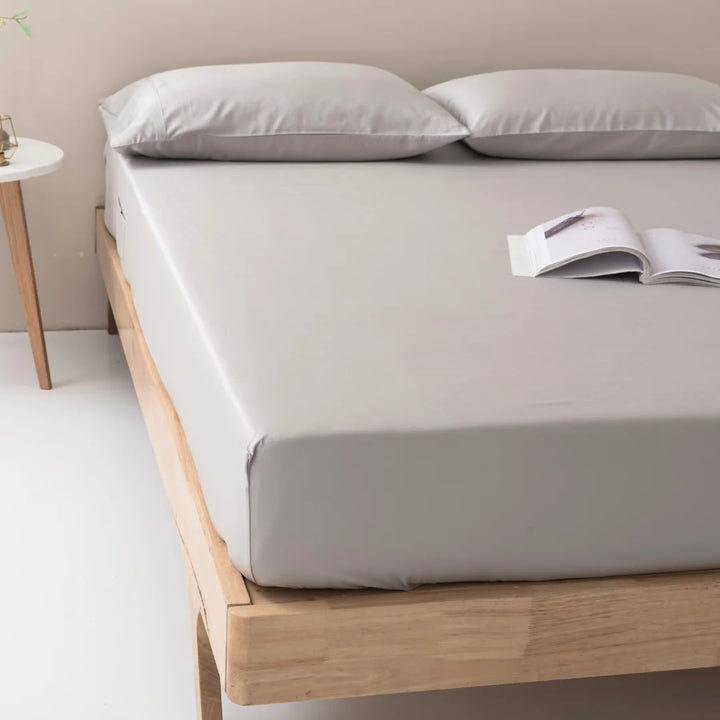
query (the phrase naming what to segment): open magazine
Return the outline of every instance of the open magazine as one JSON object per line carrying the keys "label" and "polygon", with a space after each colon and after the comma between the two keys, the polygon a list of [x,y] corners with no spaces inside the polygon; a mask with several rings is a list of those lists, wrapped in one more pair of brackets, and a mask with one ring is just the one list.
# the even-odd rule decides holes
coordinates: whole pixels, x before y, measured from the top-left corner
{"label": "open magazine", "polygon": [[669,283],[683,283],[720,286],[720,240],[666,228],[652,229],[637,233],[619,209],[604,207],[592,207],[576,211],[537,226],[523,236],[509,236],[508,241],[513,275],[523,276],[546,276],[572,278],[584,278],[632,272],[638,273],[640,281],[646,284]]}

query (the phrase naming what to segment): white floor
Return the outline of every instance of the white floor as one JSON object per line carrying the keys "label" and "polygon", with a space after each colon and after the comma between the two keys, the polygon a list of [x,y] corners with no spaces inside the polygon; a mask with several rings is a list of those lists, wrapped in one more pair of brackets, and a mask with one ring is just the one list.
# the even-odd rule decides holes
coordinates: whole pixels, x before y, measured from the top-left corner
{"label": "white floor", "polygon": [[[48,392],[37,390],[26,335],[0,333],[0,720],[194,720],[194,706],[188,610],[180,548],[117,339],[96,331],[51,333],[47,336],[55,390]],[[252,708],[225,705],[225,720],[411,720],[450,718],[457,720],[606,720],[708,720],[720,717],[720,669],[687,672]]]}

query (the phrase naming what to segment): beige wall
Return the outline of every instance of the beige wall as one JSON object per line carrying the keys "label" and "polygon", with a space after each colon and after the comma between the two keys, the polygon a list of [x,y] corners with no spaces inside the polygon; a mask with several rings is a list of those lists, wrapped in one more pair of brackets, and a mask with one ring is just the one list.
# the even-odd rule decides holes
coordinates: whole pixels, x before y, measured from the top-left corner
{"label": "beige wall", "polygon": [[[96,100],[141,76],[176,66],[281,59],[317,59],[362,62],[387,67],[421,86],[452,77],[486,70],[527,66],[567,66],[667,70],[695,74],[720,82],[720,0],[33,0],[31,23],[35,36],[30,42],[15,28],[6,27],[0,35],[0,111],[13,114],[19,133],[57,143],[67,151],[66,168],[59,174],[26,182],[25,194],[44,315],[49,328],[98,327],[106,321],[104,296],[93,253],[92,208],[102,200],[102,128],[96,110]],[[4,238],[0,238],[0,329],[20,329],[22,321]],[[0,14],[22,10],[25,0],[0,0]]]}

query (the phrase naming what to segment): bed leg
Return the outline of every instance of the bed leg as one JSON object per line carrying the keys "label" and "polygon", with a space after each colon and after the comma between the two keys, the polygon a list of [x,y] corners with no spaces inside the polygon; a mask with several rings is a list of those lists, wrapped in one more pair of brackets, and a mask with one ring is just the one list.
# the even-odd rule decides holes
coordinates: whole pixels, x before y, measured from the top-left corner
{"label": "bed leg", "polygon": [[202,601],[192,566],[186,554],[185,562],[188,584],[191,613],[197,713],[198,720],[222,720],[222,689],[220,677],[206,628]]}
{"label": "bed leg", "polygon": [[110,303],[108,300],[107,323],[108,334],[113,335],[118,335],[118,330],[114,314]]}
{"label": "bed leg", "polygon": [[221,684],[220,679],[201,612],[195,614],[194,642],[196,693],[198,720],[222,720]]}

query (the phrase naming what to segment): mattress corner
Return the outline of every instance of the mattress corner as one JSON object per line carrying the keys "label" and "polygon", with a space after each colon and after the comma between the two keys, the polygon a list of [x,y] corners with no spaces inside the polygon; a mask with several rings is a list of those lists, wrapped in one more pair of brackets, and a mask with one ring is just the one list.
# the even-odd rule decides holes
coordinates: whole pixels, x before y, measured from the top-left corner
{"label": "mattress corner", "polygon": [[265,442],[265,435],[255,435],[246,448],[246,473],[248,482],[249,484],[252,466],[259,450]]}

